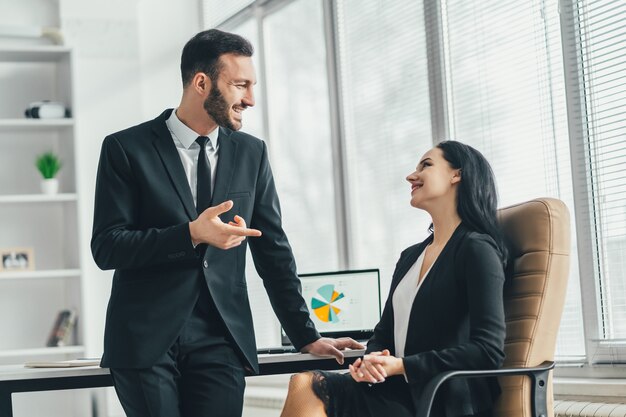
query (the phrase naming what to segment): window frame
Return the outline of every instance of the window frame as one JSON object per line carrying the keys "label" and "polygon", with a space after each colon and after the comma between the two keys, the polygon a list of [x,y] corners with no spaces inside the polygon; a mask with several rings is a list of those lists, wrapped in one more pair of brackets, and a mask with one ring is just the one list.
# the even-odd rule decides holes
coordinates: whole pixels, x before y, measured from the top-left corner
{"label": "window frame", "polygon": [[577,255],[580,271],[580,278],[584,330],[586,343],[586,366],[596,367],[601,375],[607,363],[626,363],[626,343],[600,339],[601,330],[600,325],[602,318],[599,304],[600,292],[593,241],[594,236],[593,229],[594,221],[591,214],[593,209],[588,186],[586,159],[579,157],[586,154],[585,122],[583,117],[587,112],[582,89],[583,79],[580,70],[582,66],[579,53],[579,40],[576,34],[580,32],[579,21],[576,15],[576,0],[559,0],[561,32],[564,64],[567,108],[570,143],[576,224],[578,235],[578,251]]}

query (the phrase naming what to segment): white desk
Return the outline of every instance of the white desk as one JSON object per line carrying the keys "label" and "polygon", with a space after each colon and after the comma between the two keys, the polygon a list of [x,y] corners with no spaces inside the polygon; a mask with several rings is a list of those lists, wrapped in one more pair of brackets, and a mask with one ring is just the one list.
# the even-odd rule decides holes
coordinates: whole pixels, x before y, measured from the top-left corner
{"label": "white desk", "polygon": [[[108,369],[96,366],[69,368],[26,368],[22,365],[0,366],[0,417],[12,417],[12,393],[104,387],[113,385],[112,379]],[[297,372],[314,369],[334,370],[347,368],[348,365],[364,354],[364,350],[344,350],[345,362],[341,366],[332,358],[324,358],[308,354],[293,353],[279,354],[264,354],[259,356],[260,375],[266,375]]]}

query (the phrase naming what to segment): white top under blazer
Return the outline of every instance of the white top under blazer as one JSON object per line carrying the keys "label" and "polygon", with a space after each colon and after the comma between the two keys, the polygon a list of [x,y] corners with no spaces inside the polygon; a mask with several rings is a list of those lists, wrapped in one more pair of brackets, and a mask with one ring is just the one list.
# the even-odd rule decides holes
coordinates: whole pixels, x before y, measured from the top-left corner
{"label": "white top under blazer", "polygon": [[399,358],[403,358],[407,335],[410,315],[414,300],[419,290],[426,278],[432,266],[426,271],[422,280],[418,283],[420,271],[422,267],[426,250],[424,249],[416,261],[398,284],[393,295],[392,303],[394,314],[394,334],[395,356]]}

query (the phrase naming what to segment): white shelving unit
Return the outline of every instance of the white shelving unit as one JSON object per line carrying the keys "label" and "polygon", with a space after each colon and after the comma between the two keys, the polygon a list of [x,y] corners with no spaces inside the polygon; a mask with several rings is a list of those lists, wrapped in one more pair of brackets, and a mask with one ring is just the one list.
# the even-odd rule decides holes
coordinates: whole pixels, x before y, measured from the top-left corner
{"label": "white shelving unit", "polygon": [[0,195],[0,205],[6,204],[17,203],[43,203],[66,202],[77,202],[77,194],[73,193],[60,193],[55,195],[33,194],[2,195]]}
{"label": "white shelving unit", "polygon": [[81,269],[60,269],[58,270],[47,270],[23,271],[3,272],[0,276],[0,281],[5,280],[15,280],[38,279],[62,279],[77,278],[81,276]]}
{"label": "white shelving unit", "polygon": [[[75,127],[74,119],[26,119],[23,114],[29,103],[44,100],[60,101],[71,109],[73,104],[72,81],[72,52],[68,47],[48,45],[27,45],[23,46],[0,46],[0,168],[0,250],[17,247],[33,248],[33,270],[0,270],[0,325],[4,335],[0,340],[0,364],[15,364],[43,358],[63,360],[84,356],[81,327],[82,310],[81,293],[82,273],[79,254],[78,197],[76,184]],[[52,150],[62,158],[63,166],[59,175],[60,191],[55,195],[45,195],[40,193],[40,178],[35,166],[36,155]],[[72,308],[78,312],[77,327],[70,346],[46,347],[46,342],[59,310]]]}
{"label": "white shelving unit", "polygon": [[55,129],[70,128],[74,126],[74,120],[70,118],[51,120],[29,119],[0,119],[0,131],[14,131],[45,130],[49,131]]}
{"label": "white shelving unit", "polygon": [[18,46],[6,46],[0,47],[1,56],[0,57],[0,62],[30,62],[63,62],[72,50],[68,47],[55,45],[20,45]]}

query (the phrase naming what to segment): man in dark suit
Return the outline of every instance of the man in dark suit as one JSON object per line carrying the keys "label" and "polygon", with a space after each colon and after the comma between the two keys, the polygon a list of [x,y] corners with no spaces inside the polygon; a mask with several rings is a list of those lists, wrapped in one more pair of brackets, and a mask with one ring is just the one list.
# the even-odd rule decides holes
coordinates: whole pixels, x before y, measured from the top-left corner
{"label": "man in dark suit", "polygon": [[304,352],[334,356],[342,363],[341,348],[361,348],[353,339],[321,339],[309,317],[301,292],[293,255],[281,224],[281,213],[264,141],[238,131],[242,125],[241,112],[254,104],[253,87],[256,82],[251,57],[253,50],[248,41],[236,35],[210,29],[196,35],[184,46],[181,62],[183,97],[177,110],[168,109],[155,119],[108,136],[103,141],[97,179],[92,247],[93,258],[101,269],[116,269],[107,313],[102,366],[110,368],[119,398],[128,416],[241,416],[245,374],[259,373],[256,346],[244,272],[247,245],[278,317],[296,348]]}

